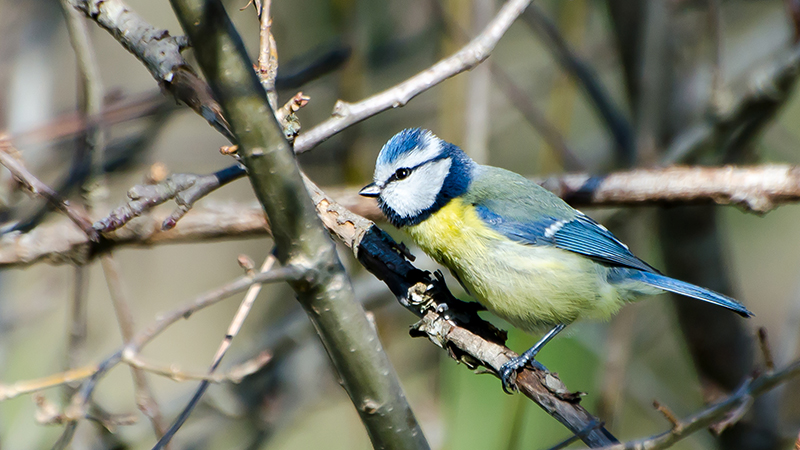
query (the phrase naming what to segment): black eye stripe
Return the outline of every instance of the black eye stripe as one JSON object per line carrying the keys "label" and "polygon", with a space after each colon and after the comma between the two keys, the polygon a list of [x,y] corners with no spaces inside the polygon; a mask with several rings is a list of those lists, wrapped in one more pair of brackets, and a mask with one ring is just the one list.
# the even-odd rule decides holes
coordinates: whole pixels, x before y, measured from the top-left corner
{"label": "black eye stripe", "polygon": [[[389,178],[386,183],[386,184],[407,178],[414,171],[423,166],[434,163],[447,158],[449,156],[443,155],[435,158],[424,162],[410,168],[405,168],[405,167],[397,169]],[[406,171],[405,176],[400,176],[398,172]]]}

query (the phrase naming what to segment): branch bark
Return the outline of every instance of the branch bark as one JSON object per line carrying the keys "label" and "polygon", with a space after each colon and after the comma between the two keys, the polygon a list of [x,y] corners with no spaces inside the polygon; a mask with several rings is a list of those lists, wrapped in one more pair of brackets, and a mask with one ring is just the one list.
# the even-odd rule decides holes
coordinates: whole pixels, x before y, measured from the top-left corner
{"label": "branch bark", "polygon": [[198,61],[230,124],[254,190],[270,222],[278,260],[282,263],[306,268],[308,276],[291,284],[318,333],[376,448],[425,449],[428,445],[410,408],[394,371],[362,307],[355,299],[344,269],[339,261],[332,241],[321,225],[306,191],[292,152],[285,139],[243,45],[219,0],[170,0],[183,28],[194,44]]}
{"label": "branch bark", "polygon": [[[700,203],[734,204],[756,213],[764,213],[780,205],[796,202],[800,197],[800,167],[785,165],[765,165],[749,167],[676,167],[661,169],[645,169],[594,176],[583,174],[565,175],[536,180],[542,185],[561,196],[575,206],[603,206]],[[42,262],[53,264],[84,263],[106,249],[124,246],[146,247],[167,244],[201,242],[217,239],[244,239],[270,235],[269,227],[260,208],[253,204],[207,201],[204,206],[193,208],[172,230],[162,231],[161,226],[171,215],[162,211],[140,216],[114,232],[105,234],[101,247],[93,248],[85,234],[65,220],[39,226],[27,234],[14,233],[0,238],[0,268],[19,267]],[[329,190],[342,207],[374,221],[382,221],[383,217],[374,201],[358,196],[354,189]]]}
{"label": "branch bark", "polygon": [[185,38],[169,36],[169,31],[152,26],[120,0],[68,0],[71,5],[83,13],[107,31],[129,51],[142,61],[158,83],[204,118],[216,129],[230,140],[233,139],[227,123],[221,112],[220,107],[206,84],[196,74],[179,52],[189,44]]}

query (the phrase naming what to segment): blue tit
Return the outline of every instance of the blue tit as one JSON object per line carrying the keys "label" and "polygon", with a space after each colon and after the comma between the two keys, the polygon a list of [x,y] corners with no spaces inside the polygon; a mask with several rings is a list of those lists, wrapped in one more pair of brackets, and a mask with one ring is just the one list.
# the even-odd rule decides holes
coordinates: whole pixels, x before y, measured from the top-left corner
{"label": "blue tit", "polygon": [[384,145],[377,158],[373,182],[359,191],[362,196],[377,198],[380,208],[393,225],[404,230],[420,248],[437,262],[447,267],[470,295],[492,312],[522,330],[533,333],[547,332],[535,346],[502,367],[500,375],[505,389],[512,388],[516,372],[529,363],[537,364],[533,358],[542,347],[568,324],[579,319],[607,319],[627,302],[667,291],[715,304],[747,317],[753,314],[734,299],[698,286],[667,277],[637,257],[606,228],[537,184],[515,173],[499,168],[477,164],[458,147],[442,140],[427,130],[408,129],[395,135]]}

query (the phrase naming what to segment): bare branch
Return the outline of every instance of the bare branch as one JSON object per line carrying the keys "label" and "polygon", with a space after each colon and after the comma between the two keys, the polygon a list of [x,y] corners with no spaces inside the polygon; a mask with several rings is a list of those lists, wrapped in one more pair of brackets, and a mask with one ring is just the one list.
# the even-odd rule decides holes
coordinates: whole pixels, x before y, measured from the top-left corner
{"label": "bare branch", "polygon": [[660,169],[643,169],[613,173],[605,176],[571,175],[551,178],[540,183],[573,205],[600,206],[627,205],[654,203],[711,203],[736,205],[751,212],[765,213],[781,204],[797,201],[800,197],[800,167],[787,165],[763,165],[748,167],[727,166],[723,167],[671,167]]}
{"label": "bare branch", "polygon": [[[785,165],[766,165],[749,167],[677,167],[612,173],[604,176],[592,176],[584,174],[565,175],[537,181],[575,206],[603,206],[696,203],[735,204],[754,212],[763,213],[780,205],[797,201],[800,197],[800,167]],[[253,204],[207,202],[205,206],[192,209],[173,230],[161,231],[161,226],[171,215],[161,212],[139,217],[127,226],[105,236],[104,246],[114,248],[120,246],[144,246],[205,241],[212,239],[238,239],[269,235],[269,228],[261,210]],[[24,266],[40,262],[55,264],[84,262],[94,257],[88,239],[70,223],[62,221],[43,225],[26,234],[13,233],[0,239],[0,268]],[[383,220],[383,216],[373,200],[358,196],[355,189],[333,189],[331,197],[337,199],[341,207],[372,220]]]}
{"label": "bare branch", "polygon": [[275,84],[278,71],[278,61],[277,46],[274,38],[271,32],[271,17],[270,13],[271,5],[271,0],[256,0],[254,4],[256,8],[260,24],[258,66],[258,74],[262,84],[267,94],[268,99],[273,110],[278,110],[278,99]]}
{"label": "bare branch", "polygon": [[764,393],[796,376],[800,376],[800,359],[781,370],[771,373],[765,374],[754,379],[745,381],[736,391],[722,400],[682,420],[672,418],[673,425],[671,430],[652,437],[605,447],[604,450],[656,450],[668,448],[689,435],[700,430],[713,425],[720,420],[724,420],[726,425],[732,423],[730,418],[725,417],[733,412],[734,416],[733,422],[738,419],[754,398]]}
{"label": "bare branch", "polygon": [[[166,377],[174,381],[180,382],[187,381],[207,381],[213,383],[222,383],[226,382],[239,383],[243,379],[248,376],[255,373],[263,368],[271,361],[272,357],[271,353],[267,351],[262,351],[256,357],[235,366],[230,369],[225,373],[195,373],[182,370],[175,365],[165,366],[158,365],[147,361],[138,354],[128,355],[124,356],[122,362],[134,367],[141,369],[154,374]],[[260,285],[255,284],[250,287]]]}
{"label": "bare branch", "polygon": [[[261,288],[260,284],[250,286],[237,311],[214,357],[211,365],[208,371],[209,375],[213,375],[225,354],[230,347],[234,338],[240,330]],[[173,434],[183,423],[189,416],[198,403],[200,399],[210,385],[210,380],[202,380],[191,400],[181,412],[170,430]],[[261,269],[261,273],[268,272],[277,260],[271,253],[265,260]],[[155,447],[159,449],[163,441],[165,447],[169,442],[169,436],[159,440],[159,442]],[[252,273],[252,261],[246,261],[245,267],[247,272]],[[243,260],[241,256],[239,257],[240,265]]]}
{"label": "bare branch", "polygon": [[[122,283],[119,266],[111,253],[101,256],[101,263],[121,333],[124,342],[128,342],[134,337],[134,321],[129,302]],[[143,369],[131,365],[131,369],[134,382],[136,404],[139,409],[150,421],[156,437],[160,438],[166,432],[166,426],[162,414]]]}
{"label": "bare branch", "polygon": [[199,78],[179,52],[188,44],[185,38],[172,37],[166,30],[156,28],[149,24],[120,0],[68,0],[72,5],[107,31],[144,64],[158,83],[208,121],[212,126],[229,139],[233,139],[228,126],[223,116],[219,105],[214,98],[206,83]]}
{"label": "bare branch", "polygon": [[[238,239],[269,235],[269,230],[262,210],[254,205],[231,204],[217,203],[205,208],[198,208],[189,213],[174,230],[161,231],[161,225],[168,215],[163,213],[139,218],[132,222],[126,227],[104,236],[103,249],[114,248],[121,246],[149,246],[167,243],[202,242],[217,239]],[[53,264],[82,264],[97,256],[94,252],[94,246],[83,233],[75,229],[74,225],[66,220],[42,225],[26,234],[16,232],[0,237],[0,267],[23,266],[39,262],[47,262]]]}
{"label": "bare branch", "polygon": [[166,110],[176,107],[168,104],[163,95],[157,92],[153,92],[145,94],[113,100],[104,106],[102,113],[98,116],[85,116],[76,112],[65,113],[55,117],[52,121],[24,132],[16,133],[11,136],[11,141],[20,147],[47,142],[56,141],[86,131],[91,125],[104,126],[112,125],[154,114],[160,110]]}
{"label": "bare branch", "polygon": [[24,187],[34,194],[48,201],[51,205],[65,214],[81,230],[88,236],[90,240],[95,241],[99,240],[99,234],[91,227],[91,222],[86,216],[85,212],[79,210],[59,197],[58,194],[28,171],[27,169],[12,153],[18,155],[18,153],[11,145],[9,141],[0,137],[0,164],[9,169],[16,179],[22,183]]}
{"label": "bare branch", "polygon": [[0,384],[0,402],[23,395],[28,394],[74,382],[82,380],[89,377],[97,371],[97,366],[87,366],[84,367],[72,369],[56,374],[41,378],[15,382],[12,384]]}
{"label": "bare branch", "polygon": [[494,18],[478,36],[456,53],[438,62],[429,68],[394,86],[357,103],[348,103],[340,100],[336,104],[331,118],[309,130],[298,135],[294,143],[295,153],[303,153],[346,128],[388,109],[403,106],[414,97],[449,78],[474,67],[489,57],[496,44],[516,19],[531,2],[531,0],[508,0]]}
{"label": "bare branch", "polygon": [[762,125],[778,111],[788,98],[794,87],[800,68],[800,45],[795,45],[788,54],[781,55],[773,65],[766,70],[761,70],[752,77],[749,90],[733,102],[723,111],[709,118],[704,122],[689,128],[673,139],[662,160],[662,164],[670,164],[680,161],[685,161],[698,151],[713,144],[719,145],[722,150],[721,154],[726,154],[733,150],[737,150],[741,143],[746,142],[756,133],[762,129]]}
{"label": "bare branch", "polygon": [[144,346],[171,325],[181,319],[187,319],[195,312],[245,290],[253,284],[295,280],[306,272],[302,269],[294,266],[288,266],[261,273],[248,275],[237,279],[221,287],[201,295],[184,305],[162,316],[147,328],[141,331],[123,347],[102,361],[73,397],[64,415],[66,424],[65,429],[54,448],[64,448],[69,442],[74,431],[77,421],[85,416],[87,404],[99,380],[103,378],[107,372],[120,362],[125,361],[134,366],[139,353]]}
{"label": "bare branch", "polygon": [[[213,383],[238,383],[246,377],[260,370],[271,361],[272,355],[267,351],[263,351],[251,359],[243,362],[232,367],[224,373],[209,374],[186,371],[173,364],[168,366],[160,365],[148,361],[138,354],[126,355],[121,362],[153,374],[165,377],[177,382],[200,380],[207,380]],[[35,379],[19,381],[9,384],[0,384],[0,402],[55,387],[87,379],[97,372],[98,365],[90,365]]]}

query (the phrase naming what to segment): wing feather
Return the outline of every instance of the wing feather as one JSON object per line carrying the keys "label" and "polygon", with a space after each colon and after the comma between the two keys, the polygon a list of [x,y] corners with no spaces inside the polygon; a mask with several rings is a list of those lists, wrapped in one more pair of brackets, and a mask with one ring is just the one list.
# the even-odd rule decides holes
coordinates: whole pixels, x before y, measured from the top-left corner
{"label": "wing feather", "polygon": [[483,221],[492,228],[510,239],[530,245],[538,245],[551,246],[584,255],[606,265],[627,267],[650,272],[659,273],[657,270],[632,254],[626,245],[617,239],[610,231],[587,216],[579,212],[571,218],[544,217],[534,221],[528,222],[503,217],[485,205],[476,205],[476,210]]}

